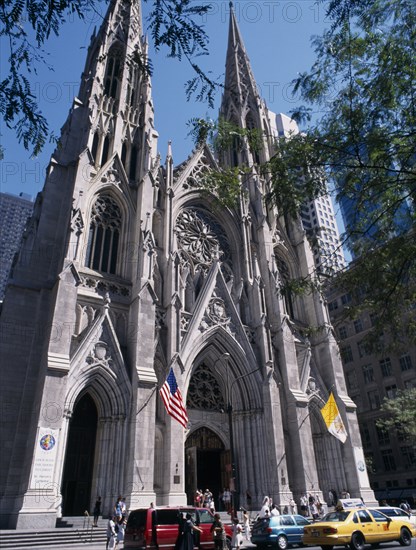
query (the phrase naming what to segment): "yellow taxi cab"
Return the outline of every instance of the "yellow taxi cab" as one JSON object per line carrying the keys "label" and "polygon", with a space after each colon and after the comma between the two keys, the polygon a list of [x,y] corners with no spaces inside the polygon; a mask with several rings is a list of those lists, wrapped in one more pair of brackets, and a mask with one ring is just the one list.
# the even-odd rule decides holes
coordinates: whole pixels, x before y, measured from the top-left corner
{"label": "yellow taxi cab", "polygon": [[412,537],[416,537],[416,527],[406,520],[394,521],[376,509],[368,509],[364,507],[344,508],[338,505],[336,510],[327,514],[323,519],[310,525],[304,527],[304,532],[302,540],[303,544],[308,546],[321,546],[322,550],[332,550],[334,546],[343,545],[349,545],[352,550],[363,550],[366,543],[375,546],[382,542],[397,541],[403,546],[411,546]]}

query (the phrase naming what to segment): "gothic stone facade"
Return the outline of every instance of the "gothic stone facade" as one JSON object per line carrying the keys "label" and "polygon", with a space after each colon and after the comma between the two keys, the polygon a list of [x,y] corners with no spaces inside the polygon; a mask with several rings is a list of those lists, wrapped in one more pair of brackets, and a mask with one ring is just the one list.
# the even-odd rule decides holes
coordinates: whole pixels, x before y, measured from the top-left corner
{"label": "gothic stone facade", "polygon": [[[52,155],[43,192],[39,194],[7,289],[1,317],[2,395],[1,507],[3,527],[51,527],[59,514],[75,515],[91,509],[97,494],[102,496],[104,514],[109,512],[118,494],[125,495],[130,509],[151,504],[179,505],[191,500],[196,486],[216,492],[233,483],[241,504],[256,509],[266,493],[282,506],[310,491],[324,500],[330,490],[349,489],[351,495],[373,500],[365,469],[354,403],[348,397],[337,346],[322,295],[315,293],[283,298],[279,290],[282,280],[309,275],[314,270],[313,257],[300,222],[264,204],[269,183],[255,172],[254,161],[266,161],[273,152],[273,143],[265,136],[262,152],[253,154],[246,142],[217,159],[203,145],[175,170],[170,150],[163,165],[158,154],[150,81],[131,60],[131,51],[146,56],[146,42],[141,36],[140,2],[114,0],[99,33],[92,37],[80,89],[62,131],[61,147]],[[258,92],[235,19],[231,13],[226,68],[226,86],[220,115],[242,127],[258,128],[271,135],[268,111]],[[241,183],[242,192],[236,208],[224,208],[199,185],[205,173],[218,167],[217,162],[229,167],[243,162],[254,167]],[[188,408],[189,424],[186,430],[165,413],[158,391],[172,366]],[[350,437],[344,445],[328,433],[318,410],[333,390]],[[231,469],[230,429],[224,409],[232,405],[233,448],[237,479]],[[324,329],[307,340],[303,328],[321,325]]]}

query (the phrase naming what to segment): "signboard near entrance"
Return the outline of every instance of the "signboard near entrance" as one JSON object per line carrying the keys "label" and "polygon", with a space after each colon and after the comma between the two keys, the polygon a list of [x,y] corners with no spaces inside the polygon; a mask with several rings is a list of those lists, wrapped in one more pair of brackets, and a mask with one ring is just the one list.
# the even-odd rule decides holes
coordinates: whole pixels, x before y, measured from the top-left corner
{"label": "signboard near entrance", "polygon": [[36,441],[34,462],[33,467],[30,485],[30,489],[46,489],[53,481],[54,472],[59,430],[53,430],[49,428],[39,428],[38,435]]}

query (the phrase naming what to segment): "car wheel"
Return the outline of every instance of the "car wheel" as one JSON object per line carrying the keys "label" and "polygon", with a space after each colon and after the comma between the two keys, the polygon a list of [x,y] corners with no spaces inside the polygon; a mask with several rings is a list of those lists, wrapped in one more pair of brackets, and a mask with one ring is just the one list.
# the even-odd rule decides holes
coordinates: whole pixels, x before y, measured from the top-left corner
{"label": "car wheel", "polygon": [[364,536],[360,533],[354,533],[351,538],[351,542],[350,545],[351,550],[363,550],[365,545]]}
{"label": "car wheel", "polygon": [[410,546],[411,542],[411,534],[409,530],[407,528],[403,527],[402,527],[400,532],[400,536],[399,541],[400,545],[405,546]]}
{"label": "car wheel", "polygon": [[226,548],[227,550],[231,550],[232,546],[231,548],[231,538],[228,538],[227,536],[226,541]]}
{"label": "car wheel", "polygon": [[279,535],[277,539],[277,545],[280,550],[286,550],[288,546],[288,542],[287,538],[283,535]]}

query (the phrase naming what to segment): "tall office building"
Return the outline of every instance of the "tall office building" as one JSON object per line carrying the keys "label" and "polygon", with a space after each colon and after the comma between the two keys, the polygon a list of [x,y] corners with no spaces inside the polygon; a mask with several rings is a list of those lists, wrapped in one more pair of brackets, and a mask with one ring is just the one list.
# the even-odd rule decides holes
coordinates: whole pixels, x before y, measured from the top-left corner
{"label": "tall office building", "polygon": [[[357,183],[353,193],[346,193],[342,188],[343,177],[337,184],[342,192],[339,199],[340,210],[348,236],[347,245],[353,259],[358,258],[364,244],[368,250],[381,245],[390,238],[407,233],[413,226],[412,211],[415,207],[410,198],[399,201],[390,197],[388,203],[381,202],[377,185],[366,186],[365,193],[360,194],[360,184]],[[361,162],[365,164],[366,154],[366,149],[364,144],[360,148]],[[364,167],[360,177],[362,182],[366,181],[367,176]],[[391,184],[386,180],[383,185],[387,187]],[[388,218],[391,214],[391,219],[387,225]],[[397,177],[394,175],[393,181]]]}
{"label": "tall office building", "polygon": [[[219,166],[206,144],[199,147],[175,169],[171,147],[163,164],[158,154],[150,80],[130,58],[129,52],[147,53],[147,42],[142,37],[140,1],[113,0],[99,32],[92,37],[81,85],[49,167],[43,192],[38,198],[5,298],[1,318],[2,379],[0,385],[3,406],[0,481],[1,518],[4,526],[37,527],[54,525],[59,510],[70,517],[91,509],[97,495],[102,495],[104,512],[110,511],[118,494],[125,495],[129,509],[157,504],[174,505],[192,502],[196,487],[208,487],[215,494],[228,485],[238,503],[258,509],[266,493],[282,508],[310,491],[324,502],[331,490],[349,490],[351,495],[374,501],[365,467],[354,402],[348,397],[339,356],[324,301],[317,290],[303,295],[278,292],[283,282],[308,276],[316,269],[307,236],[299,221],[265,205],[269,183],[253,167],[255,153],[265,163],[273,153],[274,142],[265,142],[261,152],[252,152],[248,143],[223,151],[222,166],[252,165],[233,208],[222,207],[201,183],[207,172]],[[268,111],[259,94],[233,11],[231,12],[221,117],[243,128],[270,129]],[[166,412],[158,391],[173,370],[190,418],[186,429]],[[349,436],[344,443],[329,433],[320,411],[333,391]],[[309,326],[325,327],[319,334],[304,333]]]}
{"label": "tall office building", "polygon": [[[346,264],[333,204],[331,196],[328,192],[327,194],[311,200],[306,200],[301,207],[301,219],[304,227],[307,232],[311,242],[316,268],[318,273],[331,274],[344,268]],[[271,118],[274,122],[273,127],[274,134],[280,137],[287,137],[299,133],[299,129],[296,122],[286,115],[281,113],[277,114],[271,113]]]}
{"label": "tall office building", "polygon": [[345,316],[345,308],[351,305],[352,296],[333,288],[327,296],[330,315],[338,338],[347,386],[349,394],[357,406],[357,413],[371,485],[378,500],[387,499],[390,504],[399,504],[401,499],[409,500],[414,507],[416,503],[416,451],[413,443],[402,432],[395,430],[386,431],[377,427],[376,422],[382,415],[380,408],[384,398],[393,398],[398,390],[416,387],[416,345],[412,342],[402,342],[400,346],[380,354],[370,352],[365,340],[366,335],[373,325],[375,315],[369,311],[363,311],[354,321]]}
{"label": "tall office building", "polygon": [[14,257],[19,248],[22,236],[27,222],[32,213],[34,204],[30,195],[21,192],[19,196],[6,193],[0,193],[0,300],[3,300],[5,289]]}

